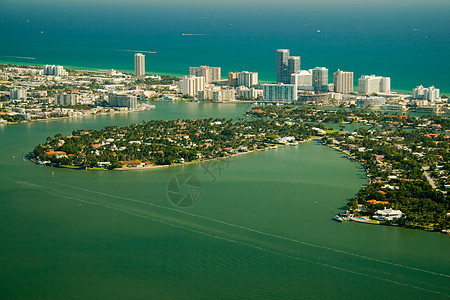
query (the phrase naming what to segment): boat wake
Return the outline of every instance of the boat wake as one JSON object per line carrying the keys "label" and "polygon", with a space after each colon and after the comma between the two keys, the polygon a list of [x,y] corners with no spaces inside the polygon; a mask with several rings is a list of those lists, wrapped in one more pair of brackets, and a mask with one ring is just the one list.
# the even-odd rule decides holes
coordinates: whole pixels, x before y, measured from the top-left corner
{"label": "boat wake", "polygon": [[125,49],[112,49],[110,50],[121,51],[128,52],[145,53],[152,54],[156,54],[159,52],[147,50],[141,50]]}
{"label": "boat wake", "polygon": [[432,271],[387,261],[374,258],[334,248],[323,246],[278,235],[271,233],[264,232],[259,230],[236,224],[231,223],[217,219],[212,218],[205,216],[192,213],[174,208],[159,205],[127,197],[119,196],[101,192],[86,189],[75,186],[53,182],[44,182],[50,184],[54,184],[100,195],[142,204],[147,205],[165,210],[171,211],[197,218],[206,220],[254,233],[299,244],[307,246],[321,249],[359,258],[393,266],[407,269],[442,277],[450,278],[450,275],[440,273]]}
{"label": "boat wake", "polygon": [[9,56],[1,55],[0,57],[11,58],[21,59],[30,60],[34,60],[37,59],[33,57],[29,57],[13,56]]}

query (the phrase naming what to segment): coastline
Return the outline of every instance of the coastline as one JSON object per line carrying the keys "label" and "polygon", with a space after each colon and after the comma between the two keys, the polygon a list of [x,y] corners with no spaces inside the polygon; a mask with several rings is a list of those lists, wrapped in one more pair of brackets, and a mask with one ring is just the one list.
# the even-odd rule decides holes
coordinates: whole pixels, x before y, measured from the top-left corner
{"label": "coastline", "polygon": [[136,110],[132,111],[119,111],[107,112],[92,114],[87,114],[72,116],[67,116],[54,118],[42,119],[26,120],[19,122],[8,122],[0,123],[1,126],[1,124],[8,125],[15,125],[33,123],[37,122],[41,122],[58,121],[68,119],[83,118],[97,116],[110,115],[119,114],[134,113],[142,111],[146,111],[144,110]]}
{"label": "coastline", "polygon": [[[69,70],[91,72],[104,72],[109,69],[82,66],[64,65]],[[0,64],[4,64],[17,65],[32,67],[38,66],[42,66],[45,64],[37,63],[32,63],[33,60],[26,59],[28,60],[25,62],[12,61],[0,60]],[[158,75],[172,76],[180,78],[187,74],[177,73],[168,73],[163,71],[159,72],[155,71],[156,72],[146,72],[147,75],[157,74]],[[396,92],[400,94],[412,94],[412,90],[400,89],[391,88],[391,91]],[[259,78],[261,83],[271,83],[275,82],[275,77],[271,80]],[[132,74],[134,71],[131,69],[116,69],[121,72]],[[450,96],[450,91],[446,91],[441,89],[440,93],[441,95]],[[228,79],[225,76],[222,80]],[[415,87],[416,86],[412,86],[411,89]],[[358,87],[354,86],[354,89]]]}

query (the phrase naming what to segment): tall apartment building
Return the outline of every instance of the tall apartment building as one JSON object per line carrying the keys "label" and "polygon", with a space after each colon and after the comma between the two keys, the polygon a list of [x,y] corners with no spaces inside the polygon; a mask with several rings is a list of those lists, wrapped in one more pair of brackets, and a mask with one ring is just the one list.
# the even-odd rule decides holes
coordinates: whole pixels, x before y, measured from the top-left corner
{"label": "tall apartment building", "polygon": [[291,74],[293,74],[299,71],[300,71],[300,64],[301,60],[300,56],[289,56],[288,58],[288,62],[287,71],[288,71],[287,75],[288,77],[287,79],[289,82]]}
{"label": "tall apartment building", "polygon": [[179,82],[179,86],[182,91],[183,95],[196,96],[197,96],[199,91],[203,91],[205,88],[205,77],[201,76],[197,76],[192,75],[188,76],[184,76]]}
{"label": "tall apartment building", "polygon": [[26,101],[27,99],[27,89],[23,88],[14,88],[10,90],[10,101]]}
{"label": "tall apartment building", "polygon": [[389,77],[385,77],[372,75],[362,75],[358,80],[358,86],[359,92],[364,94],[381,93],[390,93],[390,86],[391,82]]}
{"label": "tall apartment building", "polygon": [[286,83],[287,79],[287,69],[288,59],[290,54],[290,50],[288,49],[277,49],[277,58],[276,62],[277,76],[277,82],[280,83]]}
{"label": "tall apartment building", "polygon": [[204,77],[205,79],[205,83],[209,83],[222,80],[221,79],[221,67],[219,67],[199,66],[201,67],[190,67],[189,70],[189,75],[191,75],[199,77]]}
{"label": "tall apartment building", "polygon": [[334,92],[345,94],[352,92],[353,92],[353,88],[354,74],[353,72],[345,72],[338,69],[333,75]]}
{"label": "tall apartment building", "polygon": [[312,70],[312,84],[315,92],[328,92],[328,69],[324,67],[317,67],[313,69]]}
{"label": "tall apartment building", "polygon": [[126,107],[130,110],[136,110],[137,108],[137,97],[133,95],[124,94],[110,93],[109,96],[109,102],[110,106],[115,107]]}
{"label": "tall apartment building", "polygon": [[57,65],[44,65],[43,67],[43,71],[44,75],[61,76],[67,76],[68,74],[68,73],[64,68],[63,66]]}
{"label": "tall apartment building", "polygon": [[253,72],[243,71],[238,73],[238,86],[252,87],[258,84],[258,74],[257,72]]}
{"label": "tall apartment building", "polygon": [[263,84],[263,100],[270,102],[281,102],[290,103],[297,100],[297,87],[293,84],[284,84],[281,83],[277,84]]}
{"label": "tall apartment building", "polygon": [[434,86],[428,87],[430,88],[425,88],[421,85],[413,89],[413,98],[416,99],[422,99],[432,101],[436,101],[434,100],[440,99],[440,90],[435,88]]}
{"label": "tall apartment building", "polygon": [[291,74],[295,73],[300,71],[300,56],[290,56],[290,49],[277,49],[277,59],[276,63],[277,73],[277,83],[284,83],[288,84],[290,82]]}
{"label": "tall apartment building", "polygon": [[77,105],[79,100],[78,95],[74,94],[60,93],[55,96],[55,103],[56,105],[69,106]]}
{"label": "tall apartment building", "polygon": [[232,87],[234,87],[238,86],[238,72],[229,72],[228,75],[228,85]]}
{"label": "tall apartment building", "polygon": [[141,77],[145,75],[145,55],[144,55],[141,53],[136,53],[134,56],[134,60],[135,76]]}
{"label": "tall apartment building", "polygon": [[216,102],[223,102],[234,101],[235,99],[235,91],[232,89],[223,89],[213,90],[209,90],[199,91],[198,95],[199,99],[206,100],[208,100]]}

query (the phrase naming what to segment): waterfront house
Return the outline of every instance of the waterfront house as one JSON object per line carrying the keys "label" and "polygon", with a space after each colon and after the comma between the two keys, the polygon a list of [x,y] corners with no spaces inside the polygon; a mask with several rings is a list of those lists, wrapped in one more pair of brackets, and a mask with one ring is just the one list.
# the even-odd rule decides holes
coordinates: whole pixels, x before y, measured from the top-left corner
{"label": "waterfront house", "polygon": [[390,221],[395,220],[401,218],[403,214],[402,211],[398,210],[395,210],[391,208],[387,209],[386,208],[382,210],[377,210],[374,216],[373,215],[373,219],[378,220],[388,220]]}

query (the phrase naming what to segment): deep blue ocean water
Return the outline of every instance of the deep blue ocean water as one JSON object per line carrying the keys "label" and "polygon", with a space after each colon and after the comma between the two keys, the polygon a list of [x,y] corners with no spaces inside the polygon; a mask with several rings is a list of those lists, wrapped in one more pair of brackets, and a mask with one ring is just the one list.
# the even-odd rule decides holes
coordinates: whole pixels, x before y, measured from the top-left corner
{"label": "deep blue ocean water", "polygon": [[188,73],[188,67],[202,65],[221,66],[223,78],[230,71],[246,70],[259,72],[260,80],[272,81],[276,80],[275,57],[277,48],[290,48],[292,55],[301,55],[302,69],[324,66],[328,68],[331,82],[332,73],[338,69],[355,72],[355,86],[360,75],[373,74],[392,77],[392,90],[410,91],[417,85],[433,85],[445,93],[450,93],[450,18],[450,1],[433,0],[421,3],[400,0],[375,4],[358,3],[348,0],[338,2],[320,1],[315,5],[308,1],[279,1],[273,4],[253,1],[210,3],[196,1],[187,3],[175,1],[159,2],[132,1],[123,3],[99,1],[57,2],[48,0],[39,2],[1,0],[0,5],[0,62],[32,65],[37,64],[57,64],[84,69],[114,69],[129,71],[133,70],[133,55],[136,50],[146,53],[146,70],[150,73],[183,75]]}

